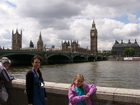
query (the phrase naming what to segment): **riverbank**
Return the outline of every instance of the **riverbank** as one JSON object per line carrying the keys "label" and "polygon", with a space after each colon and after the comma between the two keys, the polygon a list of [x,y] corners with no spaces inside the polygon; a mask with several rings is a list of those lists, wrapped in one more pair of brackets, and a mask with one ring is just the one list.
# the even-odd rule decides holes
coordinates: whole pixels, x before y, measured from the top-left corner
{"label": "riverbank", "polygon": [[123,61],[124,57],[120,57],[108,56],[107,59],[109,61]]}
{"label": "riverbank", "polygon": [[[95,105],[140,105],[140,90],[134,89],[115,88],[109,87],[103,87],[97,86],[97,90],[96,93],[91,96],[92,100],[92,104]],[[47,105],[67,105],[68,103],[68,95],[67,97],[68,91],[70,84],[59,83],[51,82],[45,82],[45,88],[47,92],[48,100]],[[7,84],[7,89],[9,93],[9,98],[7,102],[5,103],[1,103],[1,105],[27,105],[27,97],[25,93],[24,92],[26,86],[25,85],[25,79],[15,79],[17,80],[13,80],[11,84]]]}

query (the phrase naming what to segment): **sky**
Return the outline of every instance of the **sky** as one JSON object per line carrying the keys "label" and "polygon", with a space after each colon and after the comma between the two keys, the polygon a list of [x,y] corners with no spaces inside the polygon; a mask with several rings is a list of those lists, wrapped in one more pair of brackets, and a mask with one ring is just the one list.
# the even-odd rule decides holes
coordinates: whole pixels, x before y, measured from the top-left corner
{"label": "sky", "polygon": [[36,48],[39,37],[40,33],[41,33],[44,44],[47,47],[52,47],[53,44],[56,47],[61,47],[62,41],[78,41],[78,42],[82,48],[86,48],[90,49],[90,30],[92,27],[93,20],[95,22],[98,33],[98,50],[111,50],[116,40],[121,43],[122,39],[124,43],[128,43],[128,39],[133,43],[137,40],[138,44],[140,44],[140,4],[139,0],[0,0],[0,40],[1,38],[0,45],[2,47],[11,49],[12,45],[12,29],[15,33],[17,28],[19,33],[20,33],[22,29],[22,48],[28,48],[31,40]]}

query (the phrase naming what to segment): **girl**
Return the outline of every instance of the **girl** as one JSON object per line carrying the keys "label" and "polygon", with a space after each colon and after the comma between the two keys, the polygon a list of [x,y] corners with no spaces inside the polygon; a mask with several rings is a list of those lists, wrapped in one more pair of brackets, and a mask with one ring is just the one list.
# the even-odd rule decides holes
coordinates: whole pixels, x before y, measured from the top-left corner
{"label": "girl", "polygon": [[41,64],[41,60],[40,57],[36,56],[34,56],[31,61],[31,62],[33,66],[33,68],[27,72],[26,77],[26,89],[28,101],[28,105],[46,105],[47,97],[45,89],[43,86],[44,86],[44,82],[42,76],[42,74],[39,68]]}
{"label": "girl", "polygon": [[68,94],[69,101],[69,105],[92,105],[91,98],[90,100],[90,95],[92,95],[97,90],[95,85],[93,84],[89,85],[87,84],[83,84],[84,80],[84,79],[83,75],[79,74],[77,74],[74,79],[72,84],[69,89]]}

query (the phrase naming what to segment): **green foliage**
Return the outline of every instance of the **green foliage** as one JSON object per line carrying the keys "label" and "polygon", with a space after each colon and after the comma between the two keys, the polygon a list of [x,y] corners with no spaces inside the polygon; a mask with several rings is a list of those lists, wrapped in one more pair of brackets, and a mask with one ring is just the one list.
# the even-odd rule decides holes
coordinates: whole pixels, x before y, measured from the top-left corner
{"label": "green foliage", "polygon": [[99,52],[98,55],[107,56],[111,55],[111,52],[101,52],[103,53]]}
{"label": "green foliage", "polygon": [[112,55],[116,55],[117,54],[117,50],[116,49],[112,49],[111,52]]}
{"label": "green foliage", "polygon": [[131,47],[129,48],[125,48],[123,51],[123,55],[129,57],[134,55],[135,53],[135,49]]}

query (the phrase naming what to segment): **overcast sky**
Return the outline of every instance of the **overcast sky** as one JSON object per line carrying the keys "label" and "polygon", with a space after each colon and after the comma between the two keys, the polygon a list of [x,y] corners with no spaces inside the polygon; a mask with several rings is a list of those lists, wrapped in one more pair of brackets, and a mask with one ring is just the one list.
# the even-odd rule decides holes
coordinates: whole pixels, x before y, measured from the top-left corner
{"label": "overcast sky", "polygon": [[44,43],[48,48],[55,44],[55,47],[61,47],[61,42],[65,40],[78,40],[81,47],[86,48],[90,48],[90,31],[94,19],[98,33],[98,50],[111,50],[116,39],[120,43],[122,39],[124,43],[127,43],[129,39],[133,44],[136,38],[139,45],[140,43],[140,0],[0,0],[0,39],[1,39],[0,43],[0,47],[11,48],[12,44],[12,30],[16,31],[18,28],[19,34],[22,29],[22,48],[26,48],[29,47],[30,40],[34,41],[33,42],[35,47],[37,46],[37,42],[41,31],[42,38]]}

